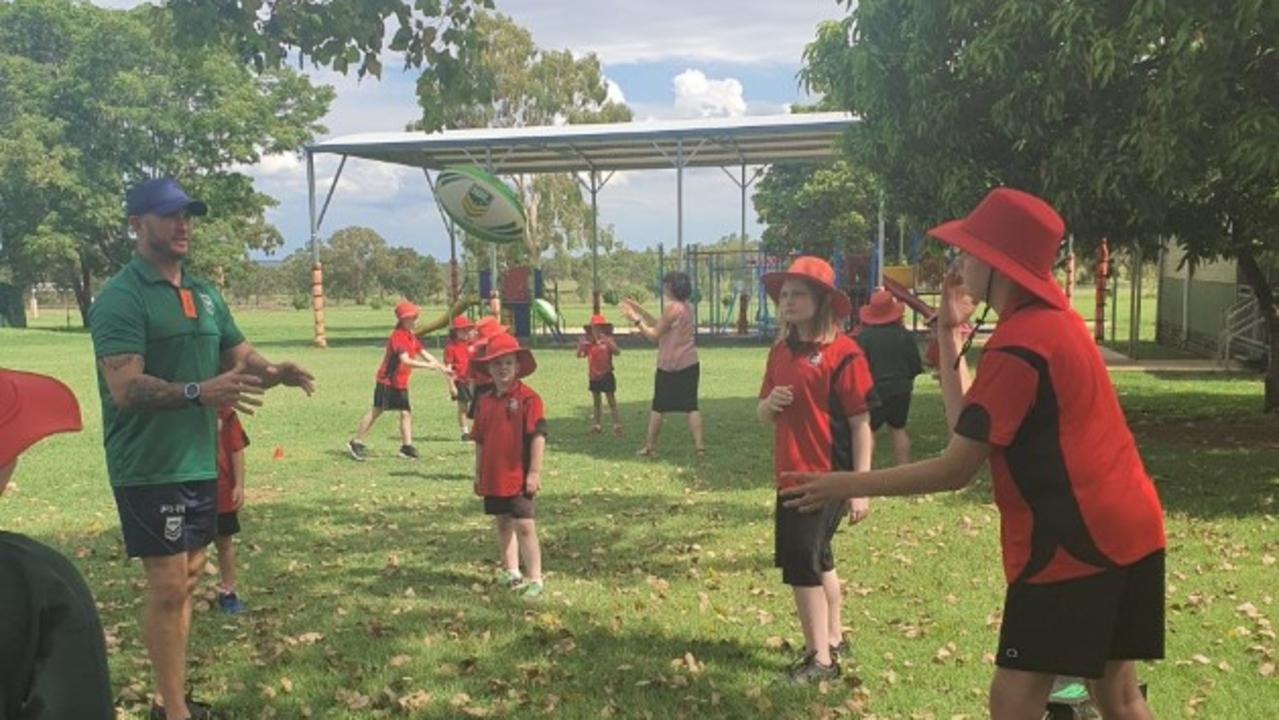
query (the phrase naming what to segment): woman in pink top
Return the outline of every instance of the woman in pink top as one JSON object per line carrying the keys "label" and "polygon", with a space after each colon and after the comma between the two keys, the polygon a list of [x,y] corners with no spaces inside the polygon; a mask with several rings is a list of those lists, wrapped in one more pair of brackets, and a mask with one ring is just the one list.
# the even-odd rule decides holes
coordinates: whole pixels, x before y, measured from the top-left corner
{"label": "woman in pink top", "polygon": [[692,293],[689,276],[681,271],[665,274],[663,285],[664,309],[660,320],[655,319],[630,297],[621,303],[622,312],[635,324],[638,331],[659,345],[653,398],[645,444],[639,450],[639,455],[646,456],[654,453],[664,414],[672,412],[686,413],[698,458],[705,453],[701,418],[698,406],[699,364],[695,345],[692,309],[687,302]]}

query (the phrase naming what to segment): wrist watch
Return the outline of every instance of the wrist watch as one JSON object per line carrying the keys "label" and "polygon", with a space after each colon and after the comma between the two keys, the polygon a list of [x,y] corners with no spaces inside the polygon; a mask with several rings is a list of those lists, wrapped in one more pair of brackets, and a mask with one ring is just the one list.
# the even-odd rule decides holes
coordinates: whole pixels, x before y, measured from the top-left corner
{"label": "wrist watch", "polygon": [[203,406],[200,398],[201,392],[200,383],[192,382],[183,386],[183,395],[185,399],[195,406]]}

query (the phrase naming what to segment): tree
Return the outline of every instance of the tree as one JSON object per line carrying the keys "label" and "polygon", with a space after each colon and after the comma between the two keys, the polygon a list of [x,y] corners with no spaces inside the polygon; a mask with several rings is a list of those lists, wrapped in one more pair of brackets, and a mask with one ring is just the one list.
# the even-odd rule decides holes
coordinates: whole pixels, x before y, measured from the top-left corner
{"label": "tree", "polygon": [[752,199],[760,222],[768,225],[761,236],[766,252],[781,255],[798,252],[829,258],[835,253],[865,250],[869,246],[878,193],[873,177],[866,170],[855,168],[846,158],[819,165],[792,163],[773,164],[761,180]]}
{"label": "tree", "polygon": [[[475,9],[493,8],[492,0],[318,0],[293,0],[289,2],[271,2],[267,0],[170,0],[156,11],[172,13],[178,33],[199,53],[230,48],[242,65],[262,72],[276,70],[295,56],[300,66],[306,61],[344,73],[354,66],[359,76],[381,77],[383,48],[400,54],[406,67],[432,67],[448,79],[465,72],[465,62],[456,57],[475,42],[472,24]],[[395,31],[388,44],[385,39],[393,18]]]}
{"label": "tree", "polygon": [[[618,122],[632,119],[627,106],[610,101],[598,57],[593,54],[577,57],[569,50],[543,50],[537,47],[528,31],[503,14],[480,12],[473,17],[474,36],[459,47],[456,61],[433,65],[425,69],[417,82],[417,96],[424,115],[410,129],[509,127],[571,123]],[[523,260],[536,266],[546,249],[573,250],[587,245],[590,235],[590,210],[574,177],[568,174],[514,175],[513,180],[525,210],[527,222]]]}
{"label": "tree", "polygon": [[1271,327],[1272,347],[1265,408],[1279,410],[1279,310],[1256,257],[1279,244],[1274,228],[1279,226],[1279,62],[1279,7],[1274,3],[1123,3],[1112,0],[1060,3],[1014,0],[1002,2],[904,3],[864,0],[843,21],[823,24],[805,54],[804,82],[835,104],[863,118],[850,140],[850,158],[881,177],[889,195],[920,221],[929,222],[963,213],[992,186],[1006,183],[1044,196],[1060,210],[1078,245],[1087,248],[1105,237],[1151,248],[1174,234],[1188,248],[1192,261],[1224,256],[1234,258],[1259,299]]}
{"label": "tree", "polygon": [[248,249],[271,249],[281,237],[263,221],[263,213],[274,201],[253,189],[251,179],[233,168],[257,162],[262,154],[293,151],[324,128],[318,124],[332,98],[332,89],[313,87],[304,77],[284,68],[253,75],[225,51],[186,52],[167,17],[148,6],[124,13],[61,0],[23,0],[0,6],[0,252],[0,259],[22,283],[49,280],[73,289],[83,316],[86,312],[97,282],[129,260],[132,244],[125,227],[122,204],[125,188],[143,178],[167,174],[179,177],[193,194],[207,201],[214,214],[196,225],[192,262],[205,266],[244,257]]}
{"label": "tree", "polygon": [[378,278],[378,284],[383,291],[390,291],[415,303],[425,303],[438,298],[443,293],[445,284],[442,270],[434,257],[421,255],[411,248],[389,248],[387,252],[387,261],[382,273]]}
{"label": "tree", "polygon": [[377,293],[379,288],[379,278],[384,277],[390,272],[392,265],[386,242],[379,234],[369,228],[356,226],[343,228],[334,232],[321,248],[321,259],[326,271],[326,284],[333,297],[352,299],[356,304],[363,305],[371,294]]}

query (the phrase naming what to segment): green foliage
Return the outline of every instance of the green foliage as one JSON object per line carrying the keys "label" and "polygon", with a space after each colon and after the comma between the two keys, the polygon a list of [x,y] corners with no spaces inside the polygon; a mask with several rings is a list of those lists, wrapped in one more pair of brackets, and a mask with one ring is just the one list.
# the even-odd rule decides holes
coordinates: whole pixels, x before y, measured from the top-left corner
{"label": "green foliage", "polygon": [[268,250],[279,245],[281,236],[264,221],[263,213],[275,201],[253,189],[251,179],[237,169],[257,162],[263,154],[295,151],[323,128],[319,123],[334,95],[329,87],[315,87],[294,71],[278,67],[256,75],[243,68],[231,53],[211,47],[193,53],[164,11],[147,6],[131,11],[113,11],[62,0],[24,0],[0,5],[0,238],[0,260],[22,284],[48,280],[74,289],[83,313],[99,280],[119,268],[132,252],[132,242],[126,234],[122,207],[125,188],[143,178],[167,174],[177,176],[192,194],[208,202],[213,214],[196,225],[192,263],[203,271],[241,261],[249,249]]}
{"label": "green foliage", "polygon": [[869,247],[878,205],[877,187],[870,173],[842,158],[822,165],[787,163],[773,165],[757,186],[753,201],[760,222],[767,225],[762,235],[764,247],[769,253],[781,255],[797,252],[829,258],[836,252],[859,251]]}
{"label": "green foliage", "polygon": [[[292,57],[344,73],[354,66],[359,76],[381,77],[383,50],[399,53],[406,67],[428,66],[455,69],[460,63],[456,56],[473,40],[472,23],[475,9],[492,8],[492,0],[295,0],[288,2],[206,0],[170,0],[156,12],[172,12],[178,32],[198,51],[230,47],[241,65],[263,72],[277,69]],[[389,28],[395,28],[389,43],[385,40]]]}
{"label": "green foliage", "polygon": [[[382,303],[386,294],[423,304],[441,299],[446,291],[445,269],[433,257],[421,255],[412,248],[388,246],[386,240],[370,228],[353,226],[339,229],[320,245],[320,259],[323,266],[325,291],[328,298],[353,301],[358,305]],[[277,286],[283,292],[308,294],[310,290],[312,258],[308,249],[300,249],[289,256],[276,268],[271,269],[278,279]]]}

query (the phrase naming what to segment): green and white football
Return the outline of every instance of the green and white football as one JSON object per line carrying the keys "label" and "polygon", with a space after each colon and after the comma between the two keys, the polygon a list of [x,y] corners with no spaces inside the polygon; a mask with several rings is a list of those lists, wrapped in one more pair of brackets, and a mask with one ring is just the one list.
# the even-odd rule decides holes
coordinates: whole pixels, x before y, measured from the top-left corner
{"label": "green and white football", "polygon": [[457,225],[473,236],[493,243],[512,243],[523,239],[525,230],[525,215],[519,198],[502,180],[476,166],[449,166],[440,172],[436,185],[436,191],[440,204]]}

